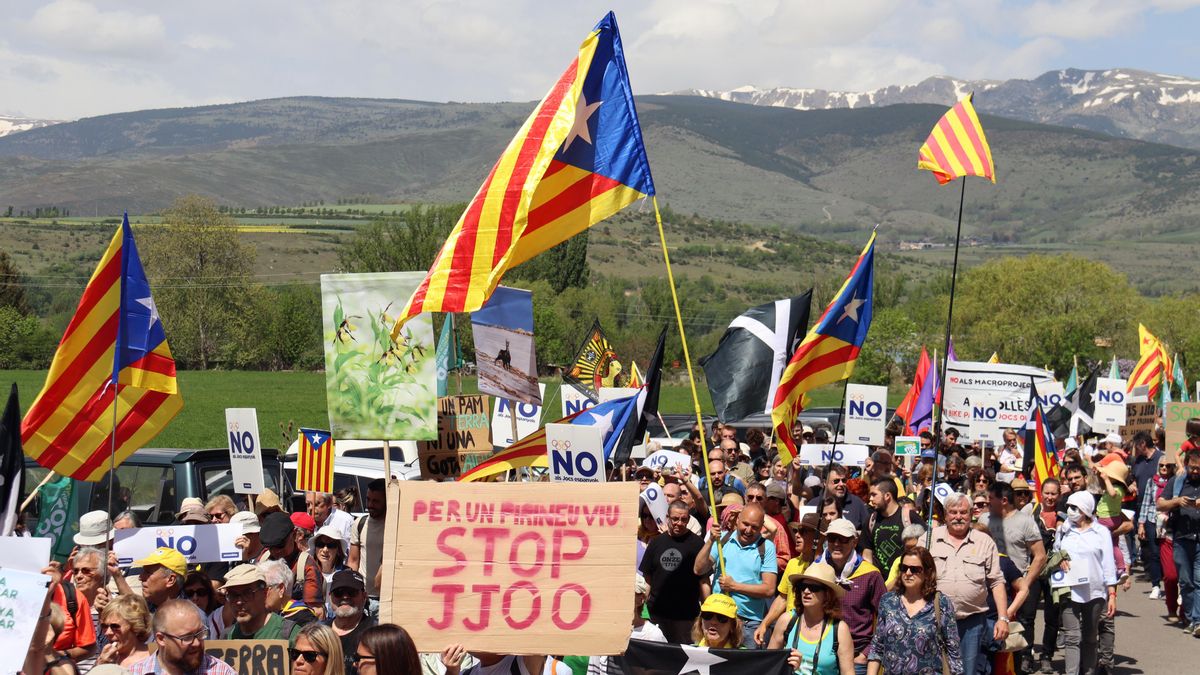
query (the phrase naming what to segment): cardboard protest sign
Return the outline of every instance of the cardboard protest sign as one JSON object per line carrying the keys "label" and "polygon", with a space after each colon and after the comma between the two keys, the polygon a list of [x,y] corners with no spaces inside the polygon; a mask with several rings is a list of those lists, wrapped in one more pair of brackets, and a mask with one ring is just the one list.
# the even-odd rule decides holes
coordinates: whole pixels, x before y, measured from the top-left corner
{"label": "cardboard protest sign", "polygon": [[431,314],[423,313],[406,322],[398,336],[393,339],[394,316],[426,276],[426,271],[321,275],[323,340],[325,355],[327,402],[332,435],[339,439],[388,439],[433,440],[437,431],[437,383],[436,358]]}
{"label": "cardboard protest sign", "polygon": [[242,535],[242,526],[237,524],[219,524],[215,525],[177,525],[122,529],[116,531],[113,549],[121,566],[129,566],[136,560],[146,557],[159,547],[173,548],[182,554],[189,564],[240,560],[243,552],[234,545],[235,540]]}
{"label": "cardboard protest sign", "polygon": [[423,478],[438,480],[457,477],[464,469],[464,458],[473,455],[489,455],[492,450],[490,435],[491,427],[487,417],[487,397],[480,395],[450,396],[438,399],[437,436],[432,441],[418,441],[418,459]]}
{"label": "cardboard protest sign", "polygon": [[604,430],[598,426],[550,423],[545,426],[551,478],[555,482],[604,482],[606,473],[603,443]]}
{"label": "cardboard protest sign", "polygon": [[596,404],[593,400],[574,386],[567,384],[563,384],[559,386],[562,405],[562,417],[566,417],[573,414],[592,407]]}
{"label": "cardboard protest sign", "polygon": [[255,408],[229,408],[225,409],[230,456],[230,466],[235,494],[261,494],[265,488],[262,456],[256,412]]}
{"label": "cardboard protest sign", "polygon": [[919,457],[921,450],[921,441],[920,437],[914,436],[899,436],[894,439],[894,453],[895,457]]}
{"label": "cardboard protest sign", "polygon": [[289,642],[285,640],[206,640],[204,644],[205,652],[232,667],[234,671],[240,675],[289,675],[291,664],[288,655]]}
{"label": "cardboard protest sign", "polygon": [[1200,401],[1195,402],[1177,402],[1167,403],[1165,407],[1164,421],[1166,434],[1166,445],[1163,460],[1169,462],[1174,462],[1179,452],[1180,445],[1187,440],[1186,425],[1188,420],[1194,418],[1200,418]]}
{"label": "cardboard protest sign", "polygon": [[[514,405],[507,399],[497,397],[494,401],[491,423],[492,444],[496,446],[506,448],[516,440],[522,439],[538,430],[543,406],[527,403],[518,402]],[[517,439],[512,439],[512,411],[515,407],[517,414]],[[539,395],[544,398],[546,384],[539,382]]]}
{"label": "cardboard protest sign", "polygon": [[1054,374],[1042,369],[1024,365],[950,360],[946,366],[946,385],[943,397],[943,426],[953,426],[960,429],[970,426],[973,398],[982,395],[991,395],[997,409],[998,423],[1001,428],[1017,428],[1023,426],[1028,416],[1030,400],[1030,385],[1035,386],[1040,393],[1043,389],[1053,390]]}
{"label": "cardboard protest sign", "polygon": [[40,573],[49,563],[53,540],[46,537],[34,537],[6,536],[0,538],[0,569],[14,569],[23,571]]}
{"label": "cardboard protest sign", "polygon": [[846,389],[846,402],[844,410],[845,420],[845,439],[851,442],[872,445],[883,445],[887,408],[887,387],[850,383]]}
{"label": "cardboard protest sign", "polygon": [[1125,424],[1126,404],[1126,381],[1116,378],[1097,378],[1096,399],[1092,428],[1098,433],[1106,433],[1117,432],[1121,426]]}
{"label": "cardboard protest sign", "polygon": [[541,405],[541,390],[538,385],[534,337],[532,293],[527,290],[498,286],[482,308],[472,313],[472,329],[476,352],[479,391],[502,398],[537,405]]}
{"label": "cardboard protest sign", "polygon": [[1119,433],[1124,440],[1129,440],[1137,433],[1143,431],[1152,433],[1157,421],[1157,410],[1155,404],[1151,402],[1143,402],[1139,403],[1126,403],[1126,423],[1119,428]]}
{"label": "cardboard protest sign", "polygon": [[25,654],[29,652],[35,628],[45,600],[50,577],[39,573],[14,569],[2,568],[0,572],[0,654],[5,654],[3,672],[8,673],[18,671]]}
{"label": "cardboard protest sign", "polygon": [[509,654],[544,654],[554,645],[570,644],[572,652],[594,655],[621,654],[628,641],[633,592],[633,564],[638,516],[638,490],[635,483],[616,483],[575,485],[548,483],[444,483],[406,482],[389,514],[388,524],[395,522],[394,547],[385,543],[384,564],[386,589],[381,594],[384,621],[400,619],[420,651],[439,651],[452,642],[461,642],[468,650]]}
{"label": "cardboard protest sign", "polygon": [[864,466],[869,453],[868,446],[857,444],[806,444],[801,446],[800,458],[802,465],[817,466],[823,466],[832,463],[840,464],[844,466]]}

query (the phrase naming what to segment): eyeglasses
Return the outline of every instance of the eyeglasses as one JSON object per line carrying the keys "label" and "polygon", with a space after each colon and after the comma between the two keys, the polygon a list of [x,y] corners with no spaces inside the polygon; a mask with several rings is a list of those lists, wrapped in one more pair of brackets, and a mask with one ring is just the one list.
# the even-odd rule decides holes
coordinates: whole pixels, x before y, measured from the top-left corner
{"label": "eyeglasses", "polygon": [[324,548],[335,549],[340,547],[340,543],[327,540],[319,540],[314,543],[315,548]]}
{"label": "eyeglasses", "polygon": [[800,593],[807,592],[814,594],[826,591],[827,589],[824,585],[815,583],[803,583],[796,586],[796,587]]}
{"label": "eyeglasses", "polygon": [[207,629],[201,629],[187,635],[179,636],[160,631],[161,634],[174,640],[180,643],[181,646],[187,646],[195,643],[198,641],[202,643],[207,635]]}
{"label": "eyeglasses", "polygon": [[754,502],[765,501],[765,496],[759,495],[746,495],[746,502]]}
{"label": "eyeglasses", "polygon": [[289,660],[293,662],[301,658],[308,664],[313,664],[318,658],[327,656],[326,653],[314,650],[300,650],[292,648],[288,649]]}
{"label": "eyeglasses", "polygon": [[715,621],[721,624],[728,624],[731,620],[729,617],[711,612],[700,612],[701,619],[705,621]]}
{"label": "eyeglasses", "polygon": [[263,587],[257,587],[249,591],[243,591],[237,592],[226,590],[226,599],[231,603],[236,604],[250,601]]}
{"label": "eyeglasses", "polygon": [[916,566],[901,564],[899,569],[902,574],[922,575],[924,570],[922,566]]}
{"label": "eyeglasses", "polygon": [[200,588],[185,589],[184,594],[188,597],[193,597],[202,596],[206,597],[210,595],[209,589],[202,587],[198,587]]}

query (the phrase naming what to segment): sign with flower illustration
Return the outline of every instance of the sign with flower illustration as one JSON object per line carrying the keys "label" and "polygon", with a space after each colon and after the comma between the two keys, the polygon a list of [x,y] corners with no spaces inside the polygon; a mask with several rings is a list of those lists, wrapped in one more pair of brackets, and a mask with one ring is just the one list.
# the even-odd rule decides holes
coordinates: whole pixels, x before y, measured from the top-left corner
{"label": "sign with flower illustration", "polygon": [[393,339],[390,333],[398,313],[425,276],[425,272],[376,273],[321,275],[321,281],[328,413],[333,436],[340,439],[434,440],[437,436],[436,363],[431,315],[426,313],[407,321],[399,338]]}

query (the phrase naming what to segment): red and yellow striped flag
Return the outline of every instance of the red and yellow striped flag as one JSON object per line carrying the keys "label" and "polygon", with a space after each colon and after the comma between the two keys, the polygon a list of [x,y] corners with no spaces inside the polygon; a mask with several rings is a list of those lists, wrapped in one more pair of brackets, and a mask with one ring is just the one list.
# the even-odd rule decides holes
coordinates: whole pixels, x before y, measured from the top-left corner
{"label": "red and yellow striped flag", "polygon": [[297,462],[296,487],[297,491],[328,493],[333,493],[334,460],[335,447],[332,435],[327,431],[301,428],[300,433]]}
{"label": "red and yellow striped flag", "polygon": [[[505,449],[495,454],[460,476],[459,481],[464,482],[482,481],[519,467],[549,467],[549,462],[545,426],[528,436],[515,442]],[[584,414],[588,410],[581,410],[559,420],[555,423],[568,423]]]}
{"label": "red and yellow striped flag", "polygon": [[1169,356],[1167,347],[1141,324],[1139,324],[1140,352],[1140,357],[1127,382],[1127,391],[1131,392],[1138,386],[1149,386],[1147,400],[1156,401],[1164,378],[1170,377],[1173,373],[1171,360]]}
{"label": "red and yellow striped flag", "polygon": [[919,150],[918,170],[931,170],[940,184],[945,184],[957,178],[968,176],[979,176],[996,182],[994,165],[989,145],[972,103],[973,94],[968,94],[939,120]]}
{"label": "red and yellow striped flag", "polygon": [[423,282],[417,287],[393,328],[393,336],[398,338],[402,324],[421,312],[470,312],[482,307],[507,271],[564,241],[654,191],[614,14],[610,12],[582,42],[578,55],[520,128],[451,232]]}
{"label": "red and yellow striped flag", "polygon": [[[126,216],[83,292],[75,313],[58,346],[44,386],[22,421],[22,443],[26,454],[51,471],[80,480],[95,481],[102,478],[114,462],[118,465],[147,443],[181,410],[183,403],[177,387],[175,365]],[[114,390],[117,394],[114,417]]]}

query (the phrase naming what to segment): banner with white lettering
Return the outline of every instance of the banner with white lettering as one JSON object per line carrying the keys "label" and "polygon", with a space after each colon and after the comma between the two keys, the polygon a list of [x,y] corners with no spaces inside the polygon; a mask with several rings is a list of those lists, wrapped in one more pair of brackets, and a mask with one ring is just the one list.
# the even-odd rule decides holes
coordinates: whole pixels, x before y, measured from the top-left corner
{"label": "banner with white lettering", "polygon": [[229,408],[225,409],[229,446],[230,462],[235,494],[261,494],[265,488],[262,456],[256,412],[256,408]]}
{"label": "banner with white lettering", "polygon": [[546,441],[552,482],[577,482],[600,483],[605,482],[605,465],[603,445],[603,430],[597,426],[550,423],[546,425]]}
{"label": "banner with white lettering", "polygon": [[172,548],[182,554],[189,564],[215,562],[240,561],[243,553],[233,544],[242,534],[242,526],[238,524],[218,524],[214,525],[174,525],[116,530],[113,548],[120,566],[130,566],[134,561],[144,558],[160,547]]}
{"label": "banner with white lettering", "polygon": [[884,432],[886,421],[888,387],[851,383],[846,386],[845,425],[845,439],[853,443],[880,446],[884,444]]}
{"label": "banner with white lettering", "polygon": [[581,392],[573,386],[568,384],[562,384],[560,387],[560,393],[562,409],[562,417],[566,417],[573,414],[592,407],[595,405],[588,396]]}
{"label": "banner with white lettering", "polygon": [[1096,398],[1095,409],[1093,417],[1093,430],[1099,433],[1117,433],[1126,422],[1126,382],[1118,378],[1097,378]]}
{"label": "banner with white lettering", "polygon": [[823,466],[832,463],[840,464],[844,466],[864,466],[869,453],[868,447],[860,444],[839,444],[835,445],[831,444],[805,444],[801,446],[800,458],[802,465],[817,466]]}
{"label": "banner with white lettering", "polygon": [[[495,446],[506,448],[514,442],[512,438],[512,423],[511,418],[512,402],[507,399],[496,397],[494,401],[493,412],[491,422],[492,441]],[[538,430],[543,406],[527,403],[517,402],[515,406],[517,413],[517,440],[524,438]],[[545,383],[539,383],[540,398],[544,401],[545,395]]]}
{"label": "banner with white lettering", "polygon": [[1030,386],[1036,386],[1040,393],[1044,388],[1052,391],[1054,379],[1053,374],[1043,369],[1023,365],[951,360],[946,367],[946,386],[943,398],[944,426],[952,426],[961,429],[970,427],[973,416],[972,407],[980,396],[990,396],[990,400],[997,413],[997,423],[1000,428],[1018,428],[1023,426],[1028,416],[1030,401]]}

